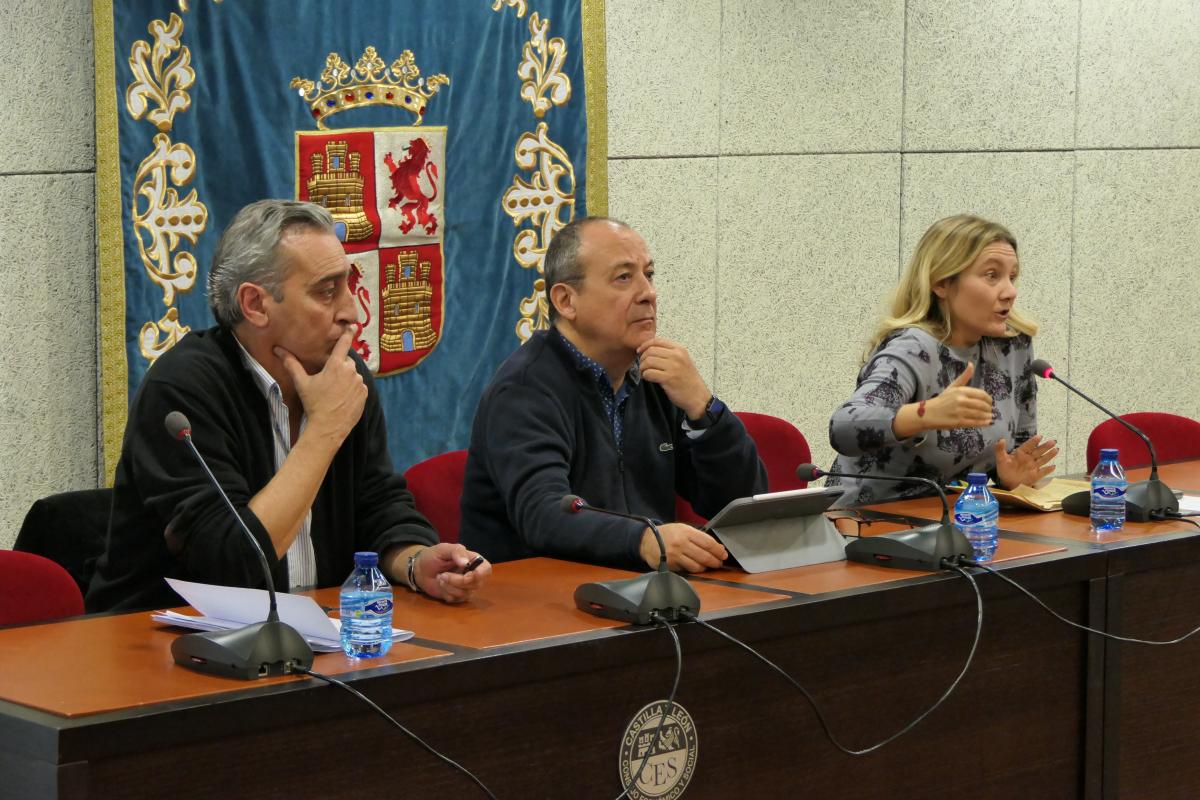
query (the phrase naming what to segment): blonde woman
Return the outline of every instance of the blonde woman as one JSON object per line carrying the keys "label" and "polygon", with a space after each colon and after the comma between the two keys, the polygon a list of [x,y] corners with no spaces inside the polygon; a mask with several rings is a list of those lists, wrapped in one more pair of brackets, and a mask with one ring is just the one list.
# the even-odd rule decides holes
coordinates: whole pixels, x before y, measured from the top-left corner
{"label": "blonde woman", "polygon": [[[923,235],[896,292],[890,314],[877,331],[859,374],[855,394],[832,414],[829,443],[838,453],[831,470],[862,475],[870,473],[928,477],[943,483],[960,479],[970,472],[989,472],[997,483],[1007,488],[1034,483],[1052,472],[1058,446],[1036,434],[1036,384],[1030,365],[1033,359],[1032,340],[1038,326],[1015,310],[1019,266],[1016,238],[1003,226],[974,216],[962,215],[939,220]],[[861,505],[928,492],[924,485],[870,479],[829,479],[827,483],[846,487],[840,506]]]}

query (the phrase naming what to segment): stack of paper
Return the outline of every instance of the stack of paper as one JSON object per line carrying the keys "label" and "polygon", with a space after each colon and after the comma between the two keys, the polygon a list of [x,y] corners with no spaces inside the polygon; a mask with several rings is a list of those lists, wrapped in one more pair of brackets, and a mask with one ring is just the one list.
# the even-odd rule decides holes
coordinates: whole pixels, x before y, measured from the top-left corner
{"label": "stack of paper", "polygon": [[[205,631],[234,629],[265,620],[269,609],[269,594],[264,590],[222,586],[191,582],[167,578],[169,585],[194,608],[201,614],[197,616],[170,611],[158,611],[151,615],[153,620],[176,626]],[[340,650],[340,620],[330,618],[311,597],[277,592],[277,604],[280,620],[298,631],[316,652],[335,652]],[[393,628],[393,642],[406,640],[414,636],[413,632]]]}

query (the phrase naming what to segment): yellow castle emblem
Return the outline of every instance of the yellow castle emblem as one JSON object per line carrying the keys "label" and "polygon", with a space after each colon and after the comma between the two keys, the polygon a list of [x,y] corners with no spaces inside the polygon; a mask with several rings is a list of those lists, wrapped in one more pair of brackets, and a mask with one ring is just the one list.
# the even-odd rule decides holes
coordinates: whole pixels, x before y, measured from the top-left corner
{"label": "yellow castle emblem", "polygon": [[432,287],[430,280],[432,265],[429,260],[419,260],[417,251],[408,250],[399,252],[397,262],[385,265],[386,283],[381,296],[382,317],[381,348],[388,351],[403,352],[431,348],[437,340],[437,333],[433,330],[431,316]]}
{"label": "yellow castle emblem", "polygon": [[326,143],[324,156],[317,152],[311,155],[311,175],[306,184],[308,201],[321,205],[327,209],[336,221],[344,223],[346,227],[345,242],[361,241],[372,237],[374,227],[364,211],[364,183],[361,171],[361,155],[356,152],[349,152],[348,142],[341,140],[331,140]]}

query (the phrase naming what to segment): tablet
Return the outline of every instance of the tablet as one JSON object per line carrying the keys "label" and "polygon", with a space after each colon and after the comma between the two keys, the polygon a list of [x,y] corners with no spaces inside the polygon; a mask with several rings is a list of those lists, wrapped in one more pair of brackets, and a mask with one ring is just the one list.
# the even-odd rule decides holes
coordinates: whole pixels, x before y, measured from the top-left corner
{"label": "tablet", "polygon": [[841,560],[845,559],[845,542],[823,513],[844,493],[840,487],[814,487],[807,489],[761,495],[733,500],[710,521],[704,528],[725,545],[734,563],[748,573],[755,573]]}
{"label": "tablet", "polygon": [[704,530],[712,532],[726,526],[737,526],[769,520],[792,518],[824,513],[845,491],[839,487],[808,487],[810,488],[757,495],[733,500],[729,503],[705,525]]}

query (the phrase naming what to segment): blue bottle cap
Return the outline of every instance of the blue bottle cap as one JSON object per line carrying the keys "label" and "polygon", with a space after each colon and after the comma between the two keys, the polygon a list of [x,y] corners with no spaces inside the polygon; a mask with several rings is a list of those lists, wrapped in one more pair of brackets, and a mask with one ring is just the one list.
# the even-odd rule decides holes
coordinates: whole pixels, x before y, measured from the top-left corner
{"label": "blue bottle cap", "polygon": [[1100,458],[1103,460],[1117,460],[1119,456],[1119,448],[1102,448],[1100,451]]}
{"label": "blue bottle cap", "polygon": [[985,473],[974,472],[968,474],[967,477],[968,483],[972,485],[986,485],[988,481],[988,475]]}
{"label": "blue bottle cap", "polygon": [[374,567],[378,565],[378,553],[370,551],[363,551],[354,553],[355,567]]}

